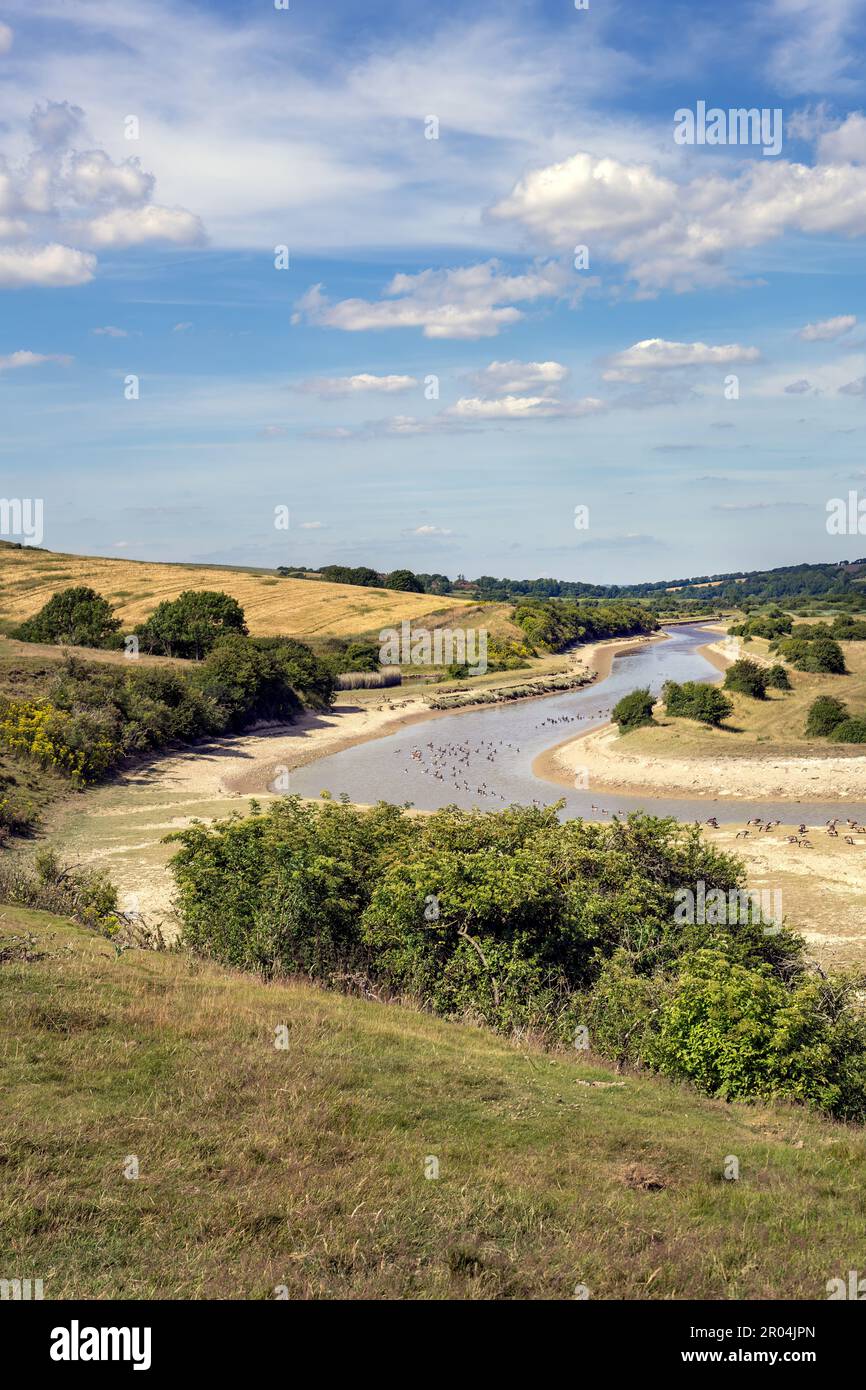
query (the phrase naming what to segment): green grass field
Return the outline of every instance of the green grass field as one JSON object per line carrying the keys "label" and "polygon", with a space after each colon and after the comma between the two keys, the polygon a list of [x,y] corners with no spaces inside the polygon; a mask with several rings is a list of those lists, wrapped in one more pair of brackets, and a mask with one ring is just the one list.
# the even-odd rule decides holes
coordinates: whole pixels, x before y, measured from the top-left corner
{"label": "green grass field", "polygon": [[[0,908],[0,972],[4,1122],[0,1148],[0,1267],[5,1277],[42,1277],[47,1298],[271,1298],[282,1284],[293,1298],[570,1299],[580,1283],[597,1299],[824,1299],[826,1281],[862,1263],[866,1229],[862,1192],[866,1135],[789,1108],[722,1104],[650,1076],[618,1075],[582,1054],[554,1056],[404,1008],[329,994],[299,983],[266,984],[175,954],[126,952],[46,914]],[[722,1177],[731,1154],[740,1162],[739,1180]],[[425,1160],[438,1159],[439,1179],[425,1179]],[[286,1024],[287,1049],[273,1045],[280,1024]],[[135,1155],[140,1177],[123,1175]]]}

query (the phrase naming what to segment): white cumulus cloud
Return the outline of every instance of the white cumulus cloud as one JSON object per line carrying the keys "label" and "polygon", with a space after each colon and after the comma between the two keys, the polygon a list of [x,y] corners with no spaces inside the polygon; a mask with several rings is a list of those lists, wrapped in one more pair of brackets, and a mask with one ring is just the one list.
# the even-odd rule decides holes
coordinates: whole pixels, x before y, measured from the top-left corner
{"label": "white cumulus cloud", "polygon": [[568,368],[555,361],[531,362],[512,361],[493,361],[487,367],[473,374],[471,380],[476,389],[485,396],[507,395],[526,395],[534,392],[546,395],[552,394],[569,376]]}
{"label": "white cumulus cloud", "polygon": [[466,420],[512,420],[541,418],[578,417],[598,412],[604,408],[604,402],[596,398],[589,397],[576,401],[561,401],[545,396],[521,396],[508,395],[498,398],[461,398],[445,414]]}
{"label": "white cumulus cloud", "polygon": [[85,284],[92,280],[96,269],[96,256],[58,243],[39,247],[13,246],[0,248],[0,287],[14,288],[38,286],[47,287],[66,287]]}
{"label": "white cumulus cloud", "polygon": [[524,314],[515,304],[563,295],[568,281],[566,270],[556,262],[537,264],[524,274],[510,274],[496,259],[474,265],[444,270],[429,269],[413,275],[396,274],[385,288],[382,300],[348,299],[334,303],[325,298],[320,284],[312,287],[298,302],[293,322],[302,321],[347,331],[405,328],[420,328],[426,338],[473,339],[496,336],[502,329],[520,321]]}
{"label": "white cumulus cloud", "polygon": [[178,245],[200,245],[205,239],[204,227],[196,215],[180,208],[171,209],[152,204],[138,208],[117,208],[89,222],[83,230],[89,242],[100,247],[127,247],[144,243],[162,241]]}
{"label": "white cumulus cloud", "polygon": [[646,371],[711,366],[723,367],[732,364],[753,362],[760,359],[758,348],[732,344],[713,346],[700,342],[685,343],[655,338],[640,341],[610,358],[602,377],[609,381],[638,381]]}
{"label": "white cumulus cloud", "polygon": [[821,163],[811,166],[779,159],[752,161],[729,176],[714,170],[681,184],[644,163],[629,163],[579,152],[568,159],[527,173],[491,210],[492,218],[517,222],[550,247],[570,252],[581,243],[623,265],[642,296],[654,295],[664,288],[680,291],[735,282],[726,260],[736,250],[755,247],[793,231],[809,235],[853,237],[866,234],[866,166],[850,163]]}

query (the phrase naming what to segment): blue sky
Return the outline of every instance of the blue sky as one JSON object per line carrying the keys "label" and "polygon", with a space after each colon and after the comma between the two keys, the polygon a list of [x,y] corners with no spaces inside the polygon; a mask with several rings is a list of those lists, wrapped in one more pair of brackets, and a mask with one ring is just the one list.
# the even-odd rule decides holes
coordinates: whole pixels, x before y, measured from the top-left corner
{"label": "blue sky", "polygon": [[[257,564],[344,562],[432,570],[626,582],[866,554],[866,540],[826,534],[826,501],[866,487],[866,312],[862,291],[866,243],[866,6],[862,0],[771,0],[715,6],[558,0],[506,4],[328,3],[129,3],[125,0],[0,0],[0,453],[3,496],[44,498],[45,546],[84,553]],[[782,111],[782,149],[772,155],[757,144],[677,144],[674,113],[698,106]],[[289,534],[273,526],[277,506],[291,510]],[[577,505],[589,506],[589,529],[574,529]],[[138,400],[124,395],[131,374],[139,379]],[[289,247],[288,269],[274,266],[280,246]]]}

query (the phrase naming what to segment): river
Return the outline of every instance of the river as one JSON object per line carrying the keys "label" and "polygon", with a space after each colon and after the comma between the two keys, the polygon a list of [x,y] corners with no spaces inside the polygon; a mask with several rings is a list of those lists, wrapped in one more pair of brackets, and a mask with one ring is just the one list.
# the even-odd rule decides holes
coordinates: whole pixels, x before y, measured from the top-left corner
{"label": "river", "polygon": [[866,821],[866,806],[849,803],[791,801],[785,802],[698,799],[668,800],[556,786],[533,775],[532,764],[539,754],[569,738],[609,722],[611,710],[623,694],[646,685],[657,695],[666,680],[719,681],[720,675],[697,649],[713,638],[701,625],[684,625],[665,629],[669,639],[616,658],[609,678],[595,685],[564,694],[500,705],[417,724],[319,760],[291,773],[291,793],[316,797],[323,789],[361,803],[387,801],[431,811],[446,805],[492,810],[511,804],[547,804],[564,799],[563,816],[597,820],[639,809],[688,821],[703,821],[714,815],[724,821],[742,821],[756,815],[789,823],[800,819],[813,826],[843,813]]}

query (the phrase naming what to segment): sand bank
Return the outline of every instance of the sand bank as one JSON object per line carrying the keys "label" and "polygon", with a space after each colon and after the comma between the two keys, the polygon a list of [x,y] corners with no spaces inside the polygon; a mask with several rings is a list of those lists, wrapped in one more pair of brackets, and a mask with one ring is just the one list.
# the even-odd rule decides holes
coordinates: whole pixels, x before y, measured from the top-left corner
{"label": "sand bank", "polygon": [[621,738],[615,725],[609,725],[569,740],[538,756],[533,764],[533,775],[543,780],[574,788],[577,770],[586,771],[592,789],[663,798],[698,798],[752,801],[866,801],[866,756],[814,757],[805,756],[653,757],[644,752],[629,752],[628,737]]}

